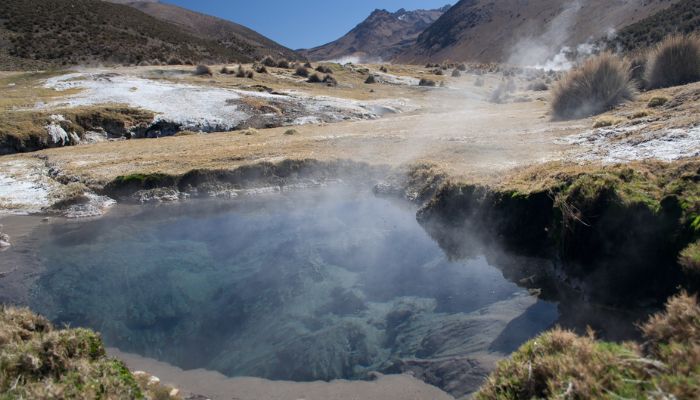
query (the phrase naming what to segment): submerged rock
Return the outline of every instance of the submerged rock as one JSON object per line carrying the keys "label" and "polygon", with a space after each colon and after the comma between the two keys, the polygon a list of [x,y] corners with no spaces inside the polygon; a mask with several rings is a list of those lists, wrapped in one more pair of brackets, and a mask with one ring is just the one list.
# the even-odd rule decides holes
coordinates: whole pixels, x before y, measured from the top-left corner
{"label": "submerged rock", "polygon": [[10,236],[1,232],[0,233],[0,251],[3,251],[8,249],[11,245],[10,240]]}

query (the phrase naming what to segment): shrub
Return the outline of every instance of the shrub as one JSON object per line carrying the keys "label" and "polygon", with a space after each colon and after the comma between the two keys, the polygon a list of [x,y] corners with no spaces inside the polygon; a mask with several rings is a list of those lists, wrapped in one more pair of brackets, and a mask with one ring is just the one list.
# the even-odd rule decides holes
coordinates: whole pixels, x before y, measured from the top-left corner
{"label": "shrub", "polygon": [[314,73],[307,79],[307,82],[312,83],[321,83],[322,81],[322,80],[318,74]]}
{"label": "shrub", "polygon": [[316,72],[317,71],[324,74],[332,74],[333,72],[333,71],[330,67],[322,66],[324,65],[320,65],[316,68]]}
{"label": "shrub", "polygon": [[220,73],[223,74],[230,74],[231,72],[231,71],[228,67],[224,66],[225,67],[221,68]]}
{"label": "shrub", "polygon": [[295,71],[294,75],[306,78],[309,76],[309,72],[307,68],[300,66]]}
{"label": "shrub", "polygon": [[286,60],[282,59],[277,62],[277,67],[280,68],[288,69],[290,68],[290,64],[288,60]]}
{"label": "shrub", "polygon": [[604,112],[623,102],[634,98],[636,91],[630,79],[630,73],[628,64],[620,59],[608,53],[605,53],[587,61],[578,68],[568,73],[555,87],[551,106],[553,117],[560,120],[573,119],[586,117]]}
{"label": "shrub", "polygon": [[468,69],[467,68],[466,64],[459,64],[457,67],[458,70],[462,72],[464,72]]}
{"label": "shrub", "polygon": [[648,107],[653,108],[660,107],[664,105],[668,102],[668,98],[659,96],[657,96],[650,99],[647,105]]}
{"label": "shrub", "polygon": [[375,79],[374,75],[369,75],[367,79],[366,79],[364,83],[367,84],[375,84],[376,82],[376,77]]}
{"label": "shrub", "polygon": [[245,73],[246,78],[251,79],[255,78],[254,77],[254,72],[249,70],[250,71],[246,71],[246,75]]}
{"label": "shrub", "polygon": [[422,78],[419,82],[419,86],[431,87],[435,87],[436,86],[436,82],[432,80],[424,78]]}
{"label": "shrub", "polygon": [[285,135],[294,135],[298,134],[298,131],[294,129],[289,129],[284,132]]}
{"label": "shrub", "polygon": [[385,66],[381,66],[380,68],[380,72],[387,73],[389,72],[388,68]]}
{"label": "shrub", "polygon": [[461,77],[461,74],[459,70],[458,69],[454,69],[451,75],[453,77]]}
{"label": "shrub", "polygon": [[334,77],[330,75],[326,75],[323,80],[323,83],[326,83],[328,87],[329,86],[337,86],[337,81]]}
{"label": "shrub", "polygon": [[265,65],[260,65],[255,68],[255,71],[260,74],[266,74],[268,73],[267,69]]}
{"label": "shrub", "polygon": [[307,61],[306,63],[305,61],[304,67],[307,68],[311,69],[313,68],[311,63]]}
{"label": "shrub", "polygon": [[434,75],[440,76],[444,75],[444,74],[443,70],[438,68],[439,69],[435,69],[433,72]]}
{"label": "shrub", "polygon": [[248,136],[253,136],[258,135],[259,131],[253,128],[248,128],[240,131],[240,134]]}
{"label": "shrub", "polygon": [[236,73],[236,77],[241,78],[245,78],[246,76],[246,72],[242,65],[239,65],[239,66]]}
{"label": "shrub", "polygon": [[270,56],[266,56],[262,61],[263,66],[270,67],[276,67],[277,65],[276,61],[271,57]]}
{"label": "shrub", "polygon": [[211,68],[205,65],[201,64],[196,67],[194,74],[198,76],[202,76],[207,75],[212,76],[213,74]]}
{"label": "shrub", "polygon": [[168,65],[183,65],[183,61],[177,58],[170,58],[167,62]]}
{"label": "shrub", "polygon": [[700,38],[697,36],[682,36],[676,35],[668,38],[662,42],[650,53],[647,65],[646,76],[647,87],[652,89],[668,87],[692,83],[700,80]]}

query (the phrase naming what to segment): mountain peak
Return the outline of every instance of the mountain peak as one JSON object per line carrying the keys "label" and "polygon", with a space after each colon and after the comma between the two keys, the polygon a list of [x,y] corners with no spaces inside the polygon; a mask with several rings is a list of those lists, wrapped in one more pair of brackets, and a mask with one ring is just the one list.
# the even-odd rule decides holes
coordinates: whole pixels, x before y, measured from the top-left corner
{"label": "mountain peak", "polygon": [[377,9],[372,12],[369,17],[360,23],[343,37],[331,43],[303,52],[308,58],[319,60],[338,60],[350,56],[359,58],[363,60],[374,60],[391,58],[402,48],[412,43],[427,27],[438,19],[444,12],[440,10],[419,10],[409,11],[404,8],[400,9],[393,13],[384,9]]}

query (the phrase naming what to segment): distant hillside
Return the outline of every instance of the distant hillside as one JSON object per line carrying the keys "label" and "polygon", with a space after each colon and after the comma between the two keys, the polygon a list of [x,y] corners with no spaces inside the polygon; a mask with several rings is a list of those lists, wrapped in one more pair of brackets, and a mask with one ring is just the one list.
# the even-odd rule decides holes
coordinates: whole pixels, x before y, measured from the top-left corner
{"label": "distant hillside", "polygon": [[252,60],[255,51],[247,51],[197,36],[176,25],[162,21],[129,6],[96,0],[1,0],[0,5],[0,70],[56,67],[64,65],[114,63],[122,64],[184,62],[244,62]]}
{"label": "distant hillside", "polygon": [[415,39],[427,28],[449,9],[449,4],[441,9],[408,11],[401,9],[394,13],[384,10],[376,10],[365,20],[341,38],[325,45],[300,52],[313,60],[329,60],[352,56],[365,60],[392,58],[401,51],[414,43]]}
{"label": "distant hillside", "polygon": [[418,63],[447,60],[460,61],[509,62],[524,64],[538,64],[559,52],[563,46],[576,46],[636,22],[667,8],[680,0],[527,0],[461,0],[418,37],[416,44],[407,49],[397,56],[396,61]]}
{"label": "distant hillside", "polygon": [[188,32],[200,38],[217,41],[220,45],[253,58],[261,58],[270,55],[276,58],[297,59],[301,58],[299,54],[246,27],[233,22],[196,12],[172,5],[160,3],[156,0],[144,1],[122,0],[107,0],[113,2],[117,2],[129,5],[160,20],[172,23],[182,28]]}
{"label": "distant hillside", "polygon": [[619,48],[624,51],[631,51],[641,48],[648,47],[657,43],[670,34],[679,33],[692,33],[700,31],[700,0],[682,0],[679,2],[647,18],[621,29],[613,39],[609,41],[609,45]]}

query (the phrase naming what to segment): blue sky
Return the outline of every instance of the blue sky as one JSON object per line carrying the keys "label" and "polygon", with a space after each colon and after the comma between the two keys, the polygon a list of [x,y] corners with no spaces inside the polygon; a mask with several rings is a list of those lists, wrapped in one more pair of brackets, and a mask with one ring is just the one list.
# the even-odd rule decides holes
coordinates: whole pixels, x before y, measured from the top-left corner
{"label": "blue sky", "polygon": [[293,49],[314,47],[334,40],[340,37],[364,19],[375,9],[386,9],[393,12],[401,8],[409,10],[438,8],[457,0],[440,0],[240,0],[160,0],[165,3],[173,4],[193,10],[227,19],[249,27],[282,44]]}

